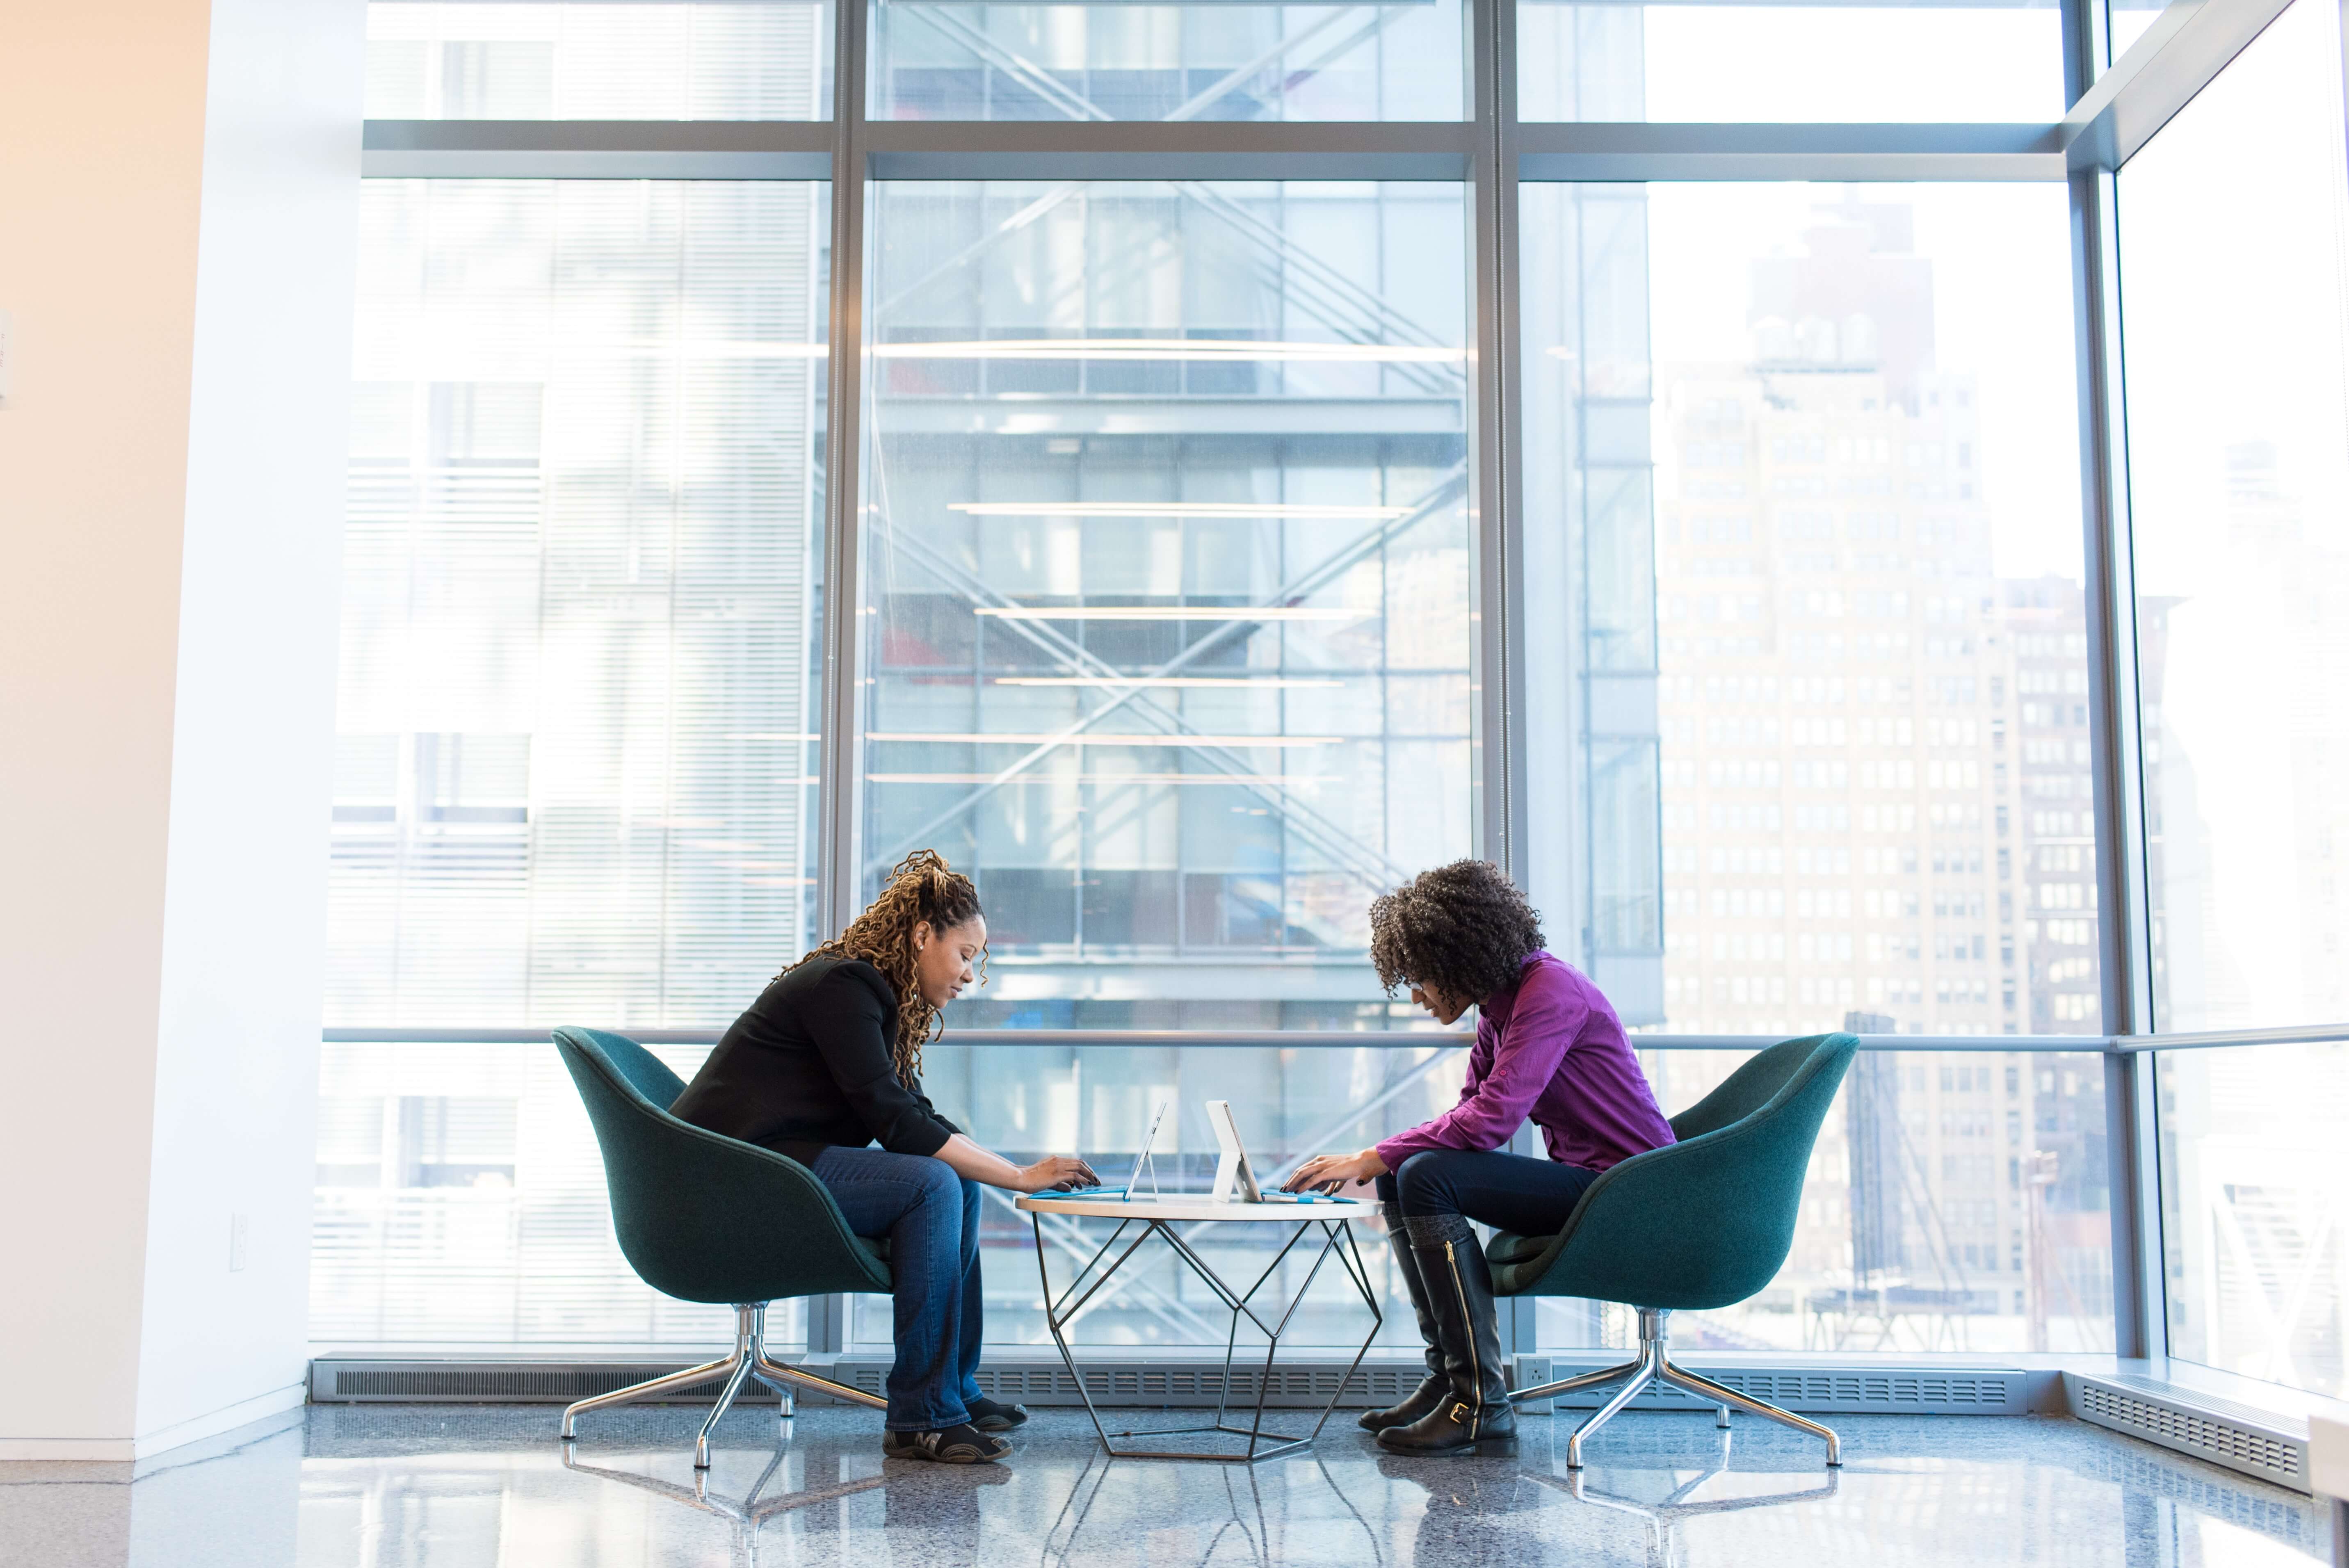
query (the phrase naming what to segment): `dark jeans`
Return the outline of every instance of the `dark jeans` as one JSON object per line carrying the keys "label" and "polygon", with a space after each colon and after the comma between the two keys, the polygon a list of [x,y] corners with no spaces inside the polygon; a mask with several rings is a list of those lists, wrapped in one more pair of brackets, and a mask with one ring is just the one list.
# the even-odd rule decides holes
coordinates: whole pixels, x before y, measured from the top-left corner
{"label": "dark jeans", "polygon": [[1498,1151],[1433,1150],[1409,1156],[1397,1171],[1375,1179],[1380,1201],[1399,1206],[1405,1216],[1456,1215],[1524,1235],[1552,1234],[1562,1229],[1585,1190],[1597,1180],[1598,1172],[1549,1161]]}
{"label": "dark jeans", "polygon": [[968,1419],[967,1402],[980,1396],[975,1378],[983,1332],[979,1253],[981,1188],[936,1158],[895,1154],[879,1149],[834,1147],[823,1150],[811,1169],[832,1193],[855,1234],[890,1242],[895,1359],[886,1383],[888,1405],[885,1424],[890,1430],[916,1431],[947,1428]]}

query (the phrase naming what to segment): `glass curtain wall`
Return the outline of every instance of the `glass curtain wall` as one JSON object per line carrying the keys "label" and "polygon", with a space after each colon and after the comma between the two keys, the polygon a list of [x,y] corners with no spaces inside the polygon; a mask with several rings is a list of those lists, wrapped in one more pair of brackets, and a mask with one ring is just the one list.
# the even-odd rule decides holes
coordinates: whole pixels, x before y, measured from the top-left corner
{"label": "glass curtain wall", "polygon": [[421,3],[396,0],[368,5],[366,113],[370,119],[590,120],[806,120],[830,118],[831,4],[773,4],[761,0],[615,4],[609,0]]}
{"label": "glass curtain wall", "polygon": [[864,778],[864,889],[909,850],[935,847],[978,877],[989,908],[991,975],[962,1026],[1382,1027],[1392,1010],[1367,965],[1369,900],[1417,869],[1468,854],[1470,619],[1462,191],[1456,187],[1184,184],[879,184],[874,197]]}
{"label": "glass curtain wall", "polygon": [[1567,0],[1526,0],[1518,6],[1518,112],[1526,120],[1712,122],[1915,122],[2049,121],[2064,113],[2060,13],[2054,0],[2017,4],[1942,3],[1763,5],[1741,3],[1575,4]]}
{"label": "glass curtain wall", "polygon": [[[2299,0],[2116,175],[2127,469],[2118,566],[2083,548],[2077,329],[2063,172],[2016,154],[1998,184],[1878,147],[1995,141],[2065,112],[2063,15],[2054,5],[1517,5],[1514,69],[1526,148],[1568,120],[1620,127],[1606,182],[1526,182],[1503,261],[1464,133],[1507,129],[1469,90],[1491,5],[870,5],[858,80],[836,94],[829,5],[378,3],[370,6],[370,119],[459,121],[502,161],[371,179],[366,196],[334,840],[315,1308],[322,1343],[407,1346],[698,1346],[723,1327],[636,1284],[614,1247],[591,1136],[542,1034],[565,1021],[654,1033],[677,1070],[906,850],[935,845],[978,876],[996,927],[989,984],[929,1055],[940,1103],[1014,1153],[1071,1146],[1117,1161],[1169,1099],[1168,1171],[1196,1173],[1195,1101],[1223,1091],[1268,1167],[1423,1118],[1455,1092],[1458,1050],[1379,992],[1364,959],[1370,897],[1436,861],[1503,854],[1544,910],[1549,943],[1613,996],[1668,1111],[1692,1104],[1751,1046],[1838,1026],[1918,1043],[1861,1057],[1822,1136],[1794,1255],[1768,1292],[1686,1333],[1752,1350],[2000,1354],[2112,1346],[2130,1152],[2105,1147],[2106,996],[2144,994],[2163,1033],[2285,1027],[2313,1042],[2161,1050],[2157,1073],[2167,1343],[2215,1367],[2338,1392],[2341,1194],[2317,1158],[2339,1019],[2333,604],[2349,468],[2349,311],[2338,18]],[[1036,145],[1211,119],[1239,156],[1111,170],[987,150],[956,123],[1019,119]],[[1089,1344],[1192,1346],[1203,1304],[1161,1271],[1088,1315]],[[827,320],[837,298],[861,325],[854,472],[827,482]],[[1026,1223],[989,1207],[994,1337],[1039,1344]],[[2092,587],[2132,572],[2134,711],[2099,707]],[[860,264],[834,278],[826,167],[859,119],[876,126],[845,225]],[[1667,145],[1806,146],[1711,184],[1642,160]],[[1619,1344],[1627,1326],[1595,1304],[1544,1303],[1528,1350]],[[2106,0],[2099,67],[2176,40],[2154,7]],[[827,628],[826,508],[854,525],[854,622]],[[1343,179],[1291,127],[1382,121]],[[2143,823],[2093,780],[2104,743],[2142,759]],[[545,120],[589,123],[625,155],[517,150]],[[879,1345],[864,1308],[781,1325],[840,1349]],[[1185,1031],[1177,1047],[1050,1039],[1056,1029]],[[850,731],[822,744],[825,648]],[[2141,887],[2106,875],[2113,843],[2144,843]],[[1309,1337],[1342,1344],[1354,1319],[1330,1296]],[[826,813],[854,825],[851,857],[819,856]]]}
{"label": "glass curtain wall", "polygon": [[[1684,1033],[1785,1036],[1865,1021],[1869,1033],[2101,1034],[2083,582],[2064,192],[2050,187],[1753,185],[1527,185],[1524,189],[1528,578],[1536,591],[1578,596],[1586,625],[1584,732],[1533,744],[1547,758],[1579,740],[1599,779],[1626,776],[1628,757],[1653,756],[1655,787],[1595,788],[1587,826],[1593,956],[1630,1020]],[[1531,710],[1544,728],[1574,729],[1553,693]],[[1661,949],[1644,995],[1633,958],[1642,937]]]}
{"label": "glass curtain wall", "polygon": [[[2343,955],[2343,880],[2349,872],[2349,785],[2330,749],[2342,744],[2349,655],[2338,634],[2349,588],[2349,187],[2345,178],[2338,13],[2298,0],[2118,173],[2137,591],[2135,627],[2143,715],[2154,1025],[2164,1033],[2337,1024],[2349,1016]],[[2162,1190],[2171,1354],[2251,1377],[2342,1396],[2349,1255],[2340,1231],[2349,1198],[2335,1149],[2344,1078],[2340,1044],[2162,1051],[2158,1069]]]}
{"label": "glass curtain wall", "polygon": [[1408,0],[1405,4],[1278,5],[1220,2],[1188,5],[988,4],[978,0],[876,0],[872,11],[873,119],[1241,121],[1444,120],[1464,116],[1463,13],[1459,0]]}
{"label": "glass curtain wall", "polygon": [[[1537,696],[1537,755],[1588,760],[1592,801],[1586,823],[1589,960],[1629,1021],[1679,1034],[1783,1037],[1837,1028],[1930,1035],[2099,1034],[2083,586],[2064,191],[2035,187],[1750,185],[1527,185],[1523,191],[1528,593],[1558,591],[1581,609],[1584,717]],[[2091,1057],[1907,1052],[1863,1057],[1820,1140],[1801,1240],[1772,1292],[1690,1329],[1724,1346],[2109,1348],[2112,1309],[2102,1074]],[[1736,1064],[1734,1055],[1672,1049],[1642,1056],[1668,1111],[1694,1103]],[[1545,1304],[1543,1345],[1626,1344],[1622,1315]],[[1567,662],[1554,631],[1538,658]]]}
{"label": "glass curtain wall", "polygon": [[[810,940],[816,707],[809,676],[822,627],[816,452],[822,377],[823,188],[800,181],[370,181],[364,206],[331,870],[326,1025],[459,1027],[596,1019],[627,1029],[727,1017]],[[335,1342],[555,1342],[707,1338],[726,1316],[656,1297],[629,1275],[613,1242],[599,1163],[574,1092],[549,1050],[502,1046],[330,1045],[323,1065],[314,1330]]]}

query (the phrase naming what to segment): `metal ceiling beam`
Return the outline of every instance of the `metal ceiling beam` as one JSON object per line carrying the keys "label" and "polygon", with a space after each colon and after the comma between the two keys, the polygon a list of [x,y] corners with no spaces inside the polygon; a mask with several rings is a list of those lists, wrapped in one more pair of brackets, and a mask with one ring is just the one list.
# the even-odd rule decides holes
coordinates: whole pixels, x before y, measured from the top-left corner
{"label": "metal ceiling beam", "polygon": [[2284,10],[2290,0],[2172,0],[2145,34],[2087,89],[2065,118],[2062,129],[2067,161],[2074,170],[2117,170]]}
{"label": "metal ceiling beam", "polygon": [[1092,122],[875,122],[870,129],[869,149],[874,178],[897,180],[1462,181],[1467,177],[1478,134],[1470,123]]}
{"label": "metal ceiling beam", "polygon": [[362,175],[370,178],[566,178],[596,179],[821,180],[832,177],[835,133],[833,120],[808,122],[444,120],[369,119],[363,130]]}
{"label": "metal ceiling beam", "polygon": [[1546,122],[1516,127],[1519,176],[1526,181],[2001,181],[2063,180],[2066,172],[2060,128],[2054,124],[1722,124]]}

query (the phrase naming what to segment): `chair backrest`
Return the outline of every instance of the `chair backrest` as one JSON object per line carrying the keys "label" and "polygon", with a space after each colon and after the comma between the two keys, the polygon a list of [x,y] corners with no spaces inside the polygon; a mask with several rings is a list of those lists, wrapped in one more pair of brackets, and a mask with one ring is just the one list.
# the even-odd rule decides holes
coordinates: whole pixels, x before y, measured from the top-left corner
{"label": "chair backrest", "polygon": [[574,1026],[556,1030],[554,1039],[560,1048],[570,1041],[600,1057],[637,1095],[657,1109],[666,1111],[682,1093],[687,1084],[667,1065],[646,1047],[625,1037],[605,1031]]}
{"label": "chair backrest", "polygon": [[566,1026],[554,1031],[554,1040],[582,1097],[602,1151],[616,1233],[625,1257],[647,1284],[670,1296],[700,1303],[750,1303],[844,1292],[888,1292],[890,1271],[849,1229],[831,1195],[805,1167],[776,1152],[698,1128],[667,1113],[684,1084],[657,1058],[632,1040],[603,1031]]}
{"label": "chair backrest", "polygon": [[1710,1094],[1671,1120],[1679,1142],[1635,1157],[1610,1169],[1588,1189],[1563,1233],[1544,1251],[1509,1266],[1495,1283],[1505,1294],[1568,1295],[1664,1309],[1708,1310],[1733,1305],[1764,1287],[1783,1264],[1791,1247],[1808,1161],[1825,1117],[1858,1045],[1855,1037],[1838,1033],[1785,1042],[1756,1054]]}

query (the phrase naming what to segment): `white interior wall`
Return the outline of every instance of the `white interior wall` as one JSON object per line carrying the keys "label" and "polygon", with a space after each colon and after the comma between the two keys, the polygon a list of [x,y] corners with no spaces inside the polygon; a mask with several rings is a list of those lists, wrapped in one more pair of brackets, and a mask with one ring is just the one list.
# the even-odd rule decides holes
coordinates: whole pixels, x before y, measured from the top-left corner
{"label": "white interior wall", "polygon": [[[122,1459],[195,1438],[300,1398],[341,492],[365,10],[357,0],[127,0],[109,6],[0,6],[0,307],[16,317],[16,384],[0,412],[0,989],[11,1001],[1,1113],[0,1457]],[[246,1215],[245,1268],[230,1271],[230,1225]]]}

